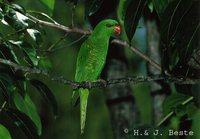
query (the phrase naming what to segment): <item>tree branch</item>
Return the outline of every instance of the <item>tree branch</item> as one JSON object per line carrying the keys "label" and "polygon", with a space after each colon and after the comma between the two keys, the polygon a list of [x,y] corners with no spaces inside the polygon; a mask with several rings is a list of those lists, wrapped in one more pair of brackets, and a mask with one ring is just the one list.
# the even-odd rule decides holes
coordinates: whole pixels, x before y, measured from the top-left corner
{"label": "tree branch", "polygon": [[150,64],[160,71],[161,71],[161,66],[153,60],[146,55],[144,54],[139,50],[135,47],[133,47],[126,42],[127,41],[123,41],[116,39],[115,39],[111,42],[114,43],[128,48],[133,52],[138,55]]}
{"label": "tree branch", "polygon": [[88,30],[85,30],[78,28],[75,27],[71,28],[65,26],[57,23],[56,24],[54,23],[41,20],[31,15],[27,14],[27,15],[31,21],[37,24],[50,27],[59,29],[64,31],[68,33],[76,33],[83,34],[88,35],[86,34],[90,34],[92,33]]}
{"label": "tree branch", "polygon": [[[77,33],[86,35],[91,34],[91,31],[87,30],[85,30],[78,28],[74,27],[70,28],[63,25],[57,23],[57,22],[55,23],[44,21],[34,17],[34,16],[27,14],[27,15],[31,21],[35,22],[34,23],[50,27],[59,29],[64,31],[68,33]],[[142,58],[153,66],[160,71],[161,71],[161,66],[153,60],[151,59],[139,50],[137,48],[133,47],[126,42],[118,39],[115,39],[111,42],[117,44],[121,46],[129,48],[130,50]]]}
{"label": "tree branch", "polygon": [[4,59],[0,58],[0,63],[3,64],[7,65],[11,67],[16,71],[21,71],[26,72],[30,74],[37,74],[46,76],[52,80],[53,81],[59,82],[70,86],[74,89],[85,88],[91,89],[92,88],[99,88],[106,87],[110,85],[116,84],[131,83],[136,84],[144,82],[161,81],[169,82],[173,82],[179,84],[195,84],[200,82],[200,79],[193,79],[181,77],[174,77],[168,76],[164,77],[161,75],[143,76],[138,76],[126,77],[114,79],[104,80],[90,81],[78,82],[66,79],[65,80],[63,76],[60,76],[53,74],[46,70],[36,68],[32,68],[27,66],[23,66],[15,63],[9,60]]}

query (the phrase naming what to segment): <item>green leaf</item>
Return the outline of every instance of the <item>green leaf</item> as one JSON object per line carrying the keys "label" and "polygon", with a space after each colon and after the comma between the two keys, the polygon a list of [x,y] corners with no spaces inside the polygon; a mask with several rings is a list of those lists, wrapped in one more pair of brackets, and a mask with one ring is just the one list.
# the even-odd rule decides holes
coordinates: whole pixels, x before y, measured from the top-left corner
{"label": "green leaf", "polygon": [[5,73],[1,73],[0,76],[0,87],[2,91],[4,97],[6,101],[9,101],[9,99],[11,95],[11,93],[15,90],[15,86],[12,84],[14,84],[12,79],[9,75]]}
{"label": "green leaf", "polygon": [[36,43],[36,44],[40,45],[42,41],[42,37],[40,32],[38,30],[34,29],[27,29],[27,31],[30,36]]}
{"label": "green leaf", "polygon": [[176,1],[174,0],[152,0],[152,1],[157,12],[160,18],[160,15],[161,17],[163,13],[168,5],[173,1]]}
{"label": "green leaf", "polygon": [[9,25],[4,19],[4,15],[5,13],[3,9],[5,8],[1,8],[4,6],[0,5],[1,6],[0,9],[0,20],[2,24],[9,26]]}
{"label": "green leaf", "polygon": [[12,47],[9,43],[5,42],[2,42],[0,45],[0,57],[6,59],[8,59],[19,64],[19,61]]}
{"label": "green leaf", "polygon": [[85,16],[90,16],[94,14],[96,12],[97,12],[103,2],[103,0],[86,0],[85,5]]}
{"label": "green leaf", "polygon": [[[190,8],[191,4],[191,0],[187,0],[184,2],[183,2],[180,0],[176,0],[168,5],[163,12],[163,13],[160,20],[161,20],[161,33],[163,36],[163,40],[165,40],[168,45],[173,36],[174,38],[174,33],[176,33],[176,30],[185,14],[188,10],[186,9]],[[183,7],[184,3],[186,6],[187,7]]]}
{"label": "green leaf", "polygon": [[51,69],[52,65],[51,61],[50,61],[49,57],[45,56],[41,56],[39,62],[39,64],[38,64],[40,68],[46,69],[48,69],[46,70]]}
{"label": "green leaf", "polygon": [[190,97],[182,94],[173,94],[167,97],[166,98],[163,103],[163,107],[164,115],[166,115],[170,112],[172,111],[176,111],[178,113],[179,110],[181,113],[181,109],[184,109],[180,106],[182,103],[183,102],[189,98]]}
{"label": "green leaf", "polygon": [[52,14],[54,10],[55,0],[40,0],[47,8],[48,6],[49,11],[48,14],[52,15]]}
{"label": "green leaf", "polygon": [[19,72],[15,72],[15,73],[10,76],[12,76],[14,81],[15,81],[15,85],[17,88],[16,87],[18,93],[23,97],[25,97],[27,87],[27,83],[24,73],[21,71],[17,71]]}
{"label": "green leaf", "polygon": [[28,63],[32,65],[37,66],[38,64],[39,58],[38,60],[36,52],[35,47],[34,49],[31,45],[27,44],[26,46],[22,47],[25,57],[25,59]]}
{"label": "green leaf", "polygon": [[10,134],[8,130],[7,131],[6,127],[4,127],[1,123],[0,126],[0,139],[12,139]]}
{"label": "green leaf", "polygon": [[20,43],[16,42],[14,44],[14,41],[12,41],[12,44],[17,46],[18,47],[23,51],[24,55],[24,60],[30,64],[34,66],[37,66],[38,64],[39,58],[37,56],[36,50],[32,45],[27,42],[18,42]]}
{"label": "green leaf", "polygon": [[129,4],[130,0],[120,0],[118,4],[117,11],[117,15],[118,21],[122,29],[122,32],[120,34],[121,38],[126,41],[128,41],[128,38],[125,30],[124,23],[125,15],[128,4]]}
{"label": "green leaf", "polygon": [[38,64],[39,58],[37,56],[36,50],[32,45],[27,42],[16,41],[18,42],[12,41],[10,40],[9,42],[13,45],[17,46],[19,48],[23,51],[24,55],[24,57],[25,61],[34,66],[37,66]]}
{"label": "green leaf", "polygon": [[[8,101],[8,97],[9,98],[11,93],[15,91],[16,89],[19,90],[20,94],[23,96],[24,96],[26,89],[26,81],[23,73],[21,72],[23,71],[16,71],[14,72],[12,68],[9,66],[5,65],[1,64],[3,65],[0,65],[0,73],[1,71],[0,78],[0,87],[3,93],[4,98]],[[10,58],[2,53],[3,54],[2,57],[6,59],[9,59],[13,61],[15,61],[11,59],[13,58]],[[0,53],[2,52],[6,52],[4,51],[0,51]],[[17,63],[15,59],[16,64]]]}
{"label": "green leaf", "polygon": [[41,121],[39,116],[35,105],[32,101],[30,97],[29,97],[27,93],[24,98],[20,97],[22,96],[20,95],[16,93],[15,92],[14,98],[14,102],[18,110],[19,110],[24,113],[33,121],[37,128],[38,134],[39,135],[41,135],[42,128]]}
{"label": "green leaf", "polygon": [[2,20],[4,15],[3,15],[2,11],[3,12],[1,8],[0,9],[0,22]]}
{"label": "green leaf", "polygon": [[9,9],[7,14],[4,16],[4,20],[11,26],[16,30],[20,30],[25,28],[28,27],[28,17],[27,17],[21,13],[12,9]]}
{"label": "green leaf", "polygon": [[187,112],[187,107],[181,104],[178,104],[175,108],[175,110],[174,111],[177,116],[180,117],[184,116]]}
{"label": "green leaf", "polygon": [[9,108],[4,110],[7,115],[13,120],[15,126],[20,127],[18,128],[22,128],[21,129],[29,139],[38,139],[39,137],[37,133],[36,127],[35,125],[29,117],[23,113],[15,109]]}
{"label": "green leaf", "polygon": [[4,88],[2,88],[2,83],[0,79],[0,97],[3,99],[0,101],[8,101],[9,99],[9,98],[8,94]]}
{"label": "green leaf", "polygon": [[[186,63],[184,62],[188,61],[195,49],[196,50],[198,48],[199,44],[198,45],[199,40],[200,30],[200,23],[199,14],[197,11],[199,10],[199,6],[200,2],[192,2],[190,8],[188,7],[188,11],[183,18],[180,25],[178,26],[176,36],[175,34],[175,39],[177,42],[175,43],[174,48],[177,48],[179,55],[180,61]],[[189,5],[190,3],[187,4]],[[180,8],[179,10],[181,10]]]}
{"label": "green leaf", "polygon": [[11,5],[14,10],[19,12],[23,14],[26,14],[26,12],[25,8],[18,4],[16,4],[12,3]]}
{"label": "green leaf", "polygon": [[188,118],[192,119],[195,114],[199,111],[199,110],[198,106],[197,108],[194,102],[191,102],[191,103],[187,105],[187,109],[186,109],[188,117]]}
{"label": "green leaf", "polygon": [[162,61],[164,70],[172,71],[171,70],[177,65],[176,70],[175,68],[173,72],[180,75],[185,76],[185,74],[189,73],[188,71],[188,67],[186,67],[186,63],[188,62],[191,57],[192,53],[197,49],[198,45],[199,36],[200,28],[200,21],[199,17],[198,10],[199,1],[192,0],[188,0],[182,1],[183,0],[178,0],[169,4],[165,11],[164,12],[161,17],[161,37],[163,49],[163,57]]}
{"label": "green leaf", "polygon": [[125,28],[129,41],[131,41],[135,32],[140,19],[143,12],[143,10],[146,4],[147,4],[147,0],[132,0],[129,4],[126,11],[125,18]]}
{"label": "green leaf", "polygon": [[48,86],[47,86],[42,82],[38,80],[34,79],[30,80],[30,82],[40,93],[43,98],[46,102],[51,104],[52,106],[55,118],[57,117],[58,112],[57,103],[54,95],[51,90],[50,90]]}
{"label": "green leaf", "polygon": [[148,7],[151,13],[153,12],[154,8],[153,2],[151,1],[148,5]]}
{"label": "green leaf", "polygon": [[10,40],[9,42],[13,45],[16,46],[22,50],[24,54],[24,60],[30,64],[36,66],[38,65],[39,58],[37,56],[36,50],[30,43],[26,42],[18,41],[14,41]]}

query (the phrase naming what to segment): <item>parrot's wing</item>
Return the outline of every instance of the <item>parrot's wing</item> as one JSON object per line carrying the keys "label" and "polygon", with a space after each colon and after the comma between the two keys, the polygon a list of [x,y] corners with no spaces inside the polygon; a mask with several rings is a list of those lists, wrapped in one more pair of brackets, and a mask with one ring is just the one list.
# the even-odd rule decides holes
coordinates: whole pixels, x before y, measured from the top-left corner
{"label": "parrot's wing", "polygon": [[89,58],[88,55],[89,57],[90,49],[91,49],[88,40],[86,40],[82,45],[79,51],[79,52],[76,65],[75,81],[81,82],[82,81],[86,80],[87,77],[86,74],[88,72],[87,69],[86,69]]}
{"label": "parrot's wing", "polygon": [[[107,50],[105,50],[105,53],[103,50],[99,50],[98,47],[102,47],[104,45],[108,45],[108,42],[104,42],[98,43],[89,39],[81,46],[81,48],[78,57],[77,63],[76,68],[77,66],[76,71],[75,80],[80,82],[83,81],[95,81],[101,72],[104,65],[107,52]],[[94,39],[93,37],[92,39]]]}
{"label": "parrot's wing", "polygon": [[[88,57],[90,50],[91,49],[89,44],[87,40],[82,44],[82,45],[79,51],[79,54],[77,60],[76,66],[75,81],[81,82],[82,81],[87,80],[84,78],[88,78],[85,76],[87,76],[87,72],[88,72],[86,68],[88,61]],[[74,89],[72,96],[71,102],[72,106],[77,106],[80,102],[80,96],[79,91],[75,90]]]}

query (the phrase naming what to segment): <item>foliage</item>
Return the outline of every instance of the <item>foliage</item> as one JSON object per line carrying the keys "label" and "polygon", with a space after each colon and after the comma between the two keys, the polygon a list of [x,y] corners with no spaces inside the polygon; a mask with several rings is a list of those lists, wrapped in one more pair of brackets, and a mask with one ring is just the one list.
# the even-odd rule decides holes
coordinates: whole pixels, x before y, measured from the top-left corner
{"label": "foliage", "polygon": [[129,39],[129,41],[131,41],[136,30],[137,24],[138,26],[139,19],[140,19],[144,8],[147,3],[147,0],[134,0],[136,1],[132,1],[128,4],[126,13],[125,14],[125,22],[124,20],[125,24],[124,22],[125,26],[125,29],[127,33],[127,35]]}
{"label": "foliage", "polygon": [[[166,76],[170,75],[174,77],[180,78],[184,77],[194,79],[199,79],[200,67],[200,46],[199,42],[200,30],[199,6],[200,4],[198,0],[151,0],[151,10],[159,16],[158,21],[160,24],[160,29],[161,43],[160,47],[162,58],[162,75]],[[34,87],[39,94],[33,93],[38,98],[42,98],[47,106],[52,107],[52,114],[55,119],[58,115],[58,106],[55,93],[50,89],[51,87],[40,77],[36,77],[30,73],[20,71],[8,65],[0,63],[0,105],[2,106],[0,110],[0,138],[10,139],[17,136],[14,130],[10,130],[14,127],[19,129],[29,138],[36,139],[43,134],[43,128],[39,111],[39,104],[30,93]],[[57,1],[53,0],[40,0],[39,2],[47,7],[46,14],[38,11],[34,12],[16,3],[13,3],[6,0],[0,0],[0,7],[0,35],[0,58],[9,60],[19,65],[23,65],[35,69],[43,69],[46,71],[57,69],[50,64],[50,58],[46,58],[46,52],[48,52],[47,43],[46,31],[44,27],[32,18],[32,14],[38,14],[38,17],[46,18],[56,25],[57,23],[50,17],[56,18],[55,10]],[[181,129],[181,124],[187,121],[193,124],[188,128],[197,133],[194,138],[200,138],[200,132],[199,88],[199,84],[191,85],[186,85],[174,84],[175,88],[171,88],[171,94],[165,100],[163,104],[163,109],[164,113],[167,117],[166,121],[161,122],[159,126],[166,130],[170,128]],[[148,8],[149,1],[145,0],[125,0],[119,4],[124,4],[121,9],[116,12],[120,12],[120,22],[124,28],[130,44],[135,34],[140,20],[143,16],[146,8]],[[85,19],[92,25],[88,19],[102,10],[106,0],[85,0],[84,6],[85,10]],[[70,2],[78,9],[83,2],[76,0],[64,0]],[[60,39],[48,48],[58,45],[63,39]],[[147,127],[142,125],[141,130]],[[61,8],[66,8],[67,3]],[[9,117],[10,121],[5,120]],[[153,125],[149,126],[154,129]],[[69,100],[71,98],[64,98]],[[126,39],[121,36],[122,39]]]}
{"label": "foliage", "polygon": [[7,139],[11,139],[11,137],[9,131],[2,125],[0,125],[0,138]]}

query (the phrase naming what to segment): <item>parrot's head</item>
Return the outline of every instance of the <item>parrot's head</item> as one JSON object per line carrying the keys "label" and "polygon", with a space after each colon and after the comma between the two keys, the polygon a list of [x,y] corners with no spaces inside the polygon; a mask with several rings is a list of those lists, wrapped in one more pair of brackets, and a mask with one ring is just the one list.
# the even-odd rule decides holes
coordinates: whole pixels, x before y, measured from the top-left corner
{"label": "parrot's head", "polygon": [[95,29],[96,29],[96,28],[102,30],[100,31],[105,31],[111,33],[109,34],[114,34],[115,33],[120,34],[121,32],[121,27],[120,27],[118,22],[116,20],[108,19],[104,19],[106,20],[102,20],[97,26]]}

